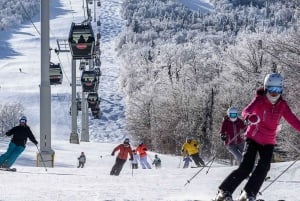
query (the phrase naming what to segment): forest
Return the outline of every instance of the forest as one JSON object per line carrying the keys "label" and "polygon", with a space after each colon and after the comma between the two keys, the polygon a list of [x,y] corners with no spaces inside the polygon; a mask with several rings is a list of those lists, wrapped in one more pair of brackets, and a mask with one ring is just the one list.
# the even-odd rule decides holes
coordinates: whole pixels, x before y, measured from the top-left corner
{"label": "forest", "polygon": [[[230,106],[235,106],[241,112],[254,96],[257,88],[263,86],[263,80],[266,74],[273,72],[280,72],[284,78],[284,91],[283,95],[295,113],[300,115],[300,110],[296,94],[298,90],[299,58],[300,49],[299,42],[299,2],[295,1],[226,0],[220,1],[211,1],[214,5],[214,11],[210,12],[192,11],[174,1],[168,0],[125,0],[123,4],[122,15],[126,22],[126,26],[121,34],[117,48],[122,61],[120,80],[121,86],[126,96],[126,115],[128,130],[136,138],[148,142],[152,149],[165,153],[180,154],[181,146],[187,136],[191,136],[200,141],[202,155],[208,157],[215,153],[220,158],[228,157],[220,137],[219,131],[223,117]],[[290,143],[299,146],[300,140],[298,133],[294,130],[283,120],[280,124],[276,149],[281,161],[297,158]]]}
{"label": "forest", "polygon": [[[220,138],[219,131],[223,117],[230,106],[236,106],[240,112],[249,103],[255,94],[255,90],[262,85],[265,75],[271,72],[280,72],[284,78],[284,96],[294,113],[300,116],[300,109],[297,98],[300,59],[299,10],[300,2],[295,0],[290,1],[278,0],[211,0],[215,10],[208,12],[190,10],[175,0],[124,0],[121,11],[125,24],[115,47],[122,61],[120,77],[120,87],[124,93],[127,127],[128,133],[136,139],[145,141],[151,149],[162,153],[175,154],[180,154],[181,147],[187,136],[191,136],[200,141],[201,145],[201,153],[205,158],[215,154],[220,158],[229,158]],[[10,0],[0,2],[0,30],[4,31],[27,21],[39,13],[39,0]],[[281,156],[281,160],[288,160],[298,158],[292,146],[300,146],[300,135],[283,120],[280,124],[277,141],[276,152]],[[22,106],[16,105],[2,107],[4,116],[7,110],[17,113],[22,111]],[[2,130],[8,128],[3,122],[8,122],[2,117]]]}

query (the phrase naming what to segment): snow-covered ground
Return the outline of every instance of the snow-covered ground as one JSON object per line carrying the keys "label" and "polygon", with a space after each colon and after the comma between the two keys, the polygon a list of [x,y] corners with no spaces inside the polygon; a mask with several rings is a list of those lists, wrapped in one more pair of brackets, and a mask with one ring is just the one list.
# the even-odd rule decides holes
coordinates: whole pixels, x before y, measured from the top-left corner
{"label": "snow-covered ground", "polygon": [[[69,114],[71,89],[69,83],[71,71],[71,54],[61,53],[59,57],[52,53],[52,62],[61,62],[65,72],[65,77],[63,85],[51,87],[52,93],[52,148],[55,152],[54,168],[36,167],[35,161],[37,153],[36,147],[29,142],[27,148],[14,165],[17,169],[17,173],[0,171],[0,201],[83,201],[118,200],[150,201],[167,200],[171,201],[196,200],[210,200],[215,196],[219,184],[234,167],[225,166],[215,162],[210,170],[206,168],[193,179],[190,179],[200,170],[195,168],[182,169],[181,157],[159,154],[162,160],[162,169],[154,169],[146,170],[140,169],[132,171],[128,161],[124,166],[120,176],[110,176],[109,173],[115,159],[110,153],[117,142],[121,142],[126,134],[124,126],[122,94],[118,90],[118,76],[120,63],[114,51],[115,38],[120,30],[123,23],[119,14],[122,0],[102,1],[102,8],[96,12],[101,16],[102,25],[101,29],[102,37],[101,51],[102,69],[103,75],[100,82],[101,109],[104,116],[99,120],[90,119],[90,126],[91,142],[82,142],[78,145],[69,143],[70,126],[71,122]],[[40,65],[40,44],[39,35],[31,24],[27,24],[9,32],[1,32],[0,53],[0,96],[1,104],[8,102],[19,102],[24,105],[28,122],[39,142],[39,103]],[[51,1],[51,47],[56,48],[55,41],[58,38],[67,38],[71,21],[80,22],[83,18],[82,1],[60,0],[62,1]],[[289,201],[298,201],[300,195],[298,191],[300,186],[300,163],[298,162],[264,192],[260,197],[268,201],[275,201],[280,198]],[[273,164],[269,174],[272,179],[281,173],[290,163]],[[76,168],[77,158],[82,151],[86,153],[87,159],[86,167],[82,169]],[[9,142],[9,138],[0,138],[0,154],[5,152]],[[40,27],[38,15],[34,21],[36,26]],[[154,158],[155,153],[149,152],[150,159]],[[235,198],[241,190],[242,186],[234,194]],[[267,186],[271,182],[265,182],[263,188]],[[190,180],[189,184],[185,185]]]}

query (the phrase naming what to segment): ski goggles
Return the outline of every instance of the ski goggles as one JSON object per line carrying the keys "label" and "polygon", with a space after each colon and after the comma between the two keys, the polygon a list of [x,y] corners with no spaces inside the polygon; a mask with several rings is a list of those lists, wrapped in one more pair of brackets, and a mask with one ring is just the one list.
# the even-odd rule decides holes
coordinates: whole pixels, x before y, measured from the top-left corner
{"label": "ski goggles", "polygon": [[267,87],[267,91],[270,93],[276,93],[281,94],[283,90],[282,87],[278,87],[270,86],[271,87]]}
{"label": "ski goggles", "polygon": [[237,113],[230,113],[229,116],[231,118],[236,118],[238,116]]}

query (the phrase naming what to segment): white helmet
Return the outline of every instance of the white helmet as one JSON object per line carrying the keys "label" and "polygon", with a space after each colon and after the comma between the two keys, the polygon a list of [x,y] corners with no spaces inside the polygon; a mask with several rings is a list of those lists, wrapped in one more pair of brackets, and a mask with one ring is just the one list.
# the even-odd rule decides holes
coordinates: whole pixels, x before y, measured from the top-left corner
{"label": "white helmet", "polygon": [[229,118],[233,121],[235,121],[236,120],[238,116],[238,112],[237,108],[233,107],[231,107],[227,110],[227,114]]}
{"label": "white helmet", "polygon": [[267,74],[264,80],[264,88],[267,89],[267,87],[283,87],[283,80],[282,76],[278,73],[270,73],[272,74]]}

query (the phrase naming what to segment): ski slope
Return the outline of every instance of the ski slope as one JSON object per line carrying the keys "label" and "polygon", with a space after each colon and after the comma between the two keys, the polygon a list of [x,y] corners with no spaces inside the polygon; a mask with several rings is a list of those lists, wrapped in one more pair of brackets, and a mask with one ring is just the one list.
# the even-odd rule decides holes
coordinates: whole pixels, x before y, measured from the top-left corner
{"label": "ski slope", "polygon": [[[101,48],[102,52],[102,75],[100,83],[101,107],[104,116],[99,120],[90,120],[90,143],[82,142],[78,145],[69,143],[70,126],[71,120],[69,114],[71,88],[69,84],[71,69],[71,54],[61,53],[59,57],[52,53],[52,62],[61,62],[64,68],[65,76],[63,85],[51,87],[52,95],[52,148],[55,152],[54,168],[36,167],[35,161],[37,153],[36,147],[29,141],[26,149],[14,165],[18,172],[8,172],[0,171],[1,184],[0,189],[0,201],[100,201],[104,200],[119,201],[157,201],[161,200],[176,201],[195,200],[199,199],[208,201],[215,196],[219,184],[235,167],[228,167],[215,162],[210,170],[206,168],[193,179],[190,179],[200,170],[195,168],[182,169],[181,157],[159,154],[162,160],[162,169],[154,169],[146,170],[140,169],[132,171],[128,161],[124,166],[120,176],[110,176],[109,172],[116,158],[110,155],[112,150],[127,134],[124,128],[124,107],[122,94],[118,89],[118,79],[120,62],[113,49],[117,33],[121,30],[123,22],[119,14],[122,0],[115,0],[111,1],[102,1],[101,11],[97,11],[102,21],[101,33],[103,33]],[[32,25],[28,23],[14,30],[7,32],[1,32],[0,71],[0,96],[1,104],[8,102],[19,102],[24,105],[26,115],[33,132],[39,141],[39,94],[40,72],[40,37]],[[79,22],[83,20],[82,1],[59,0],[51,2],[51,46],[55,48],[56,38],[67,38],[71,22]],[[258,198],[263,198],[267,201],[275,201],[280,198],[290,201],[299,201],[300,175],[300,163],[298,162]],[[273,164],[269,176],[273,178],[280,174],[291,162]],[[86,168],[77,169],[77,158],[83,150],[87,158]],[[5,152],[9,142],[9,138],[0,138],[0,153]],[[34,20],[36,27],[40,27],[38,15]],[[242,184],[233,195],[237,197],[242,187]],[[150,160],[154,158],[155,153],[149,152]],[[270,183],[266,182],[263,188]]]}

